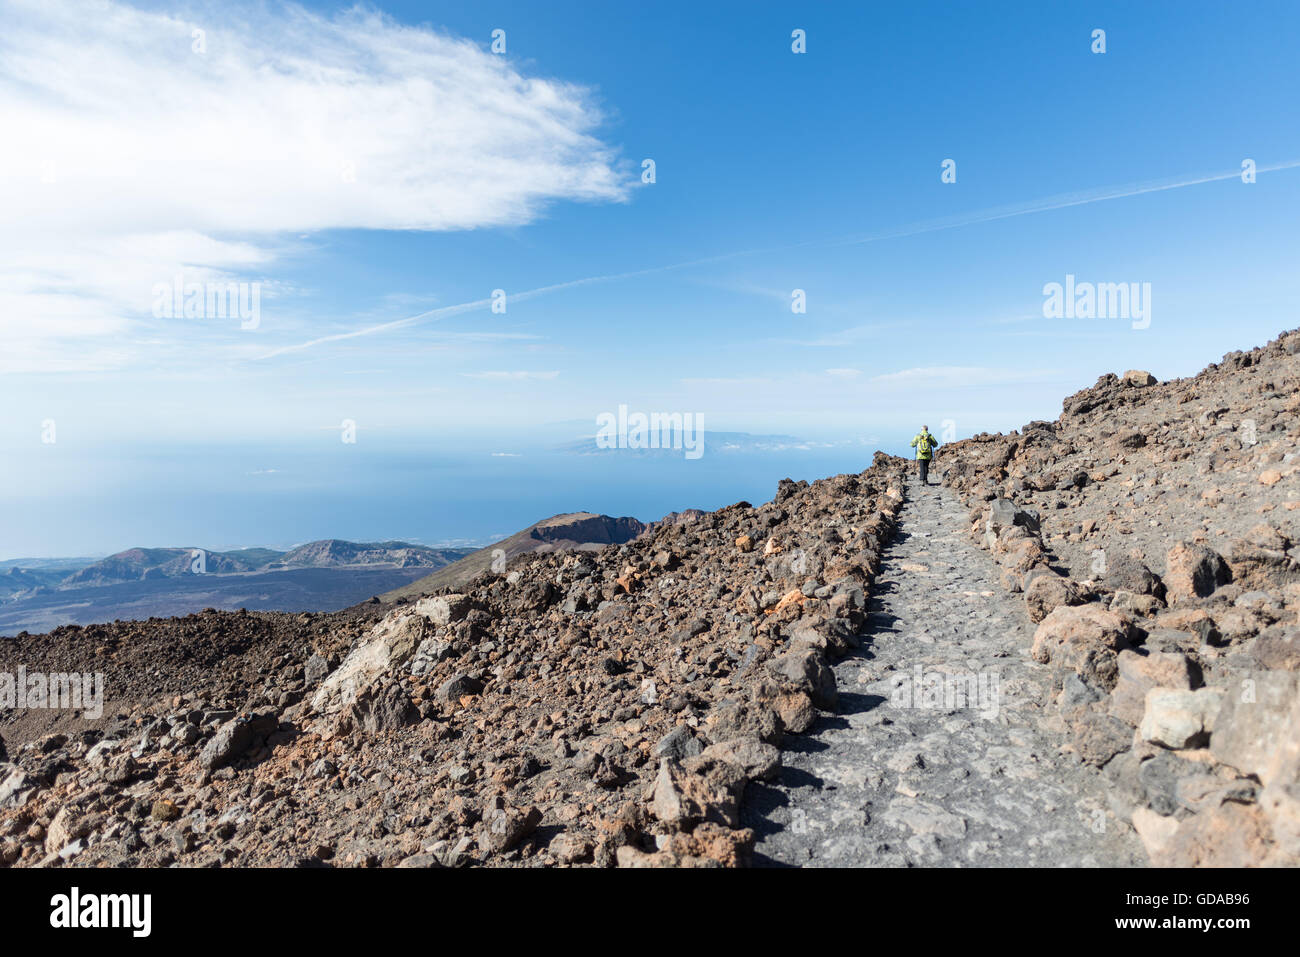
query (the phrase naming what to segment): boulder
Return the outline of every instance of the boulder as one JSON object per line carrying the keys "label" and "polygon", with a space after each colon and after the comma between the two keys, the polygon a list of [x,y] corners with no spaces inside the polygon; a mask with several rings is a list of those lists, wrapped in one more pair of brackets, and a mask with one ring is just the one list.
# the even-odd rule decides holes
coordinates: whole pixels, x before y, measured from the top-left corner
{"label": "boulder", "polygon": [[1144,807],[1133,810],[1131,822],[1143,844],[1149,858],[1153,861],[1162,858],[1177,834],[1180,824],[1176,818],[1162,815],[1150,809]]}
{"label": "boulder", "polygon": [[89,833],[88,822],[79,816],[74,808],[65,804],[55,815],[47,829],[44,846],[47,854],[57,854],[74,841]]}
{"label": "boulder", "polygon": [[414,604],[414,613],[425,618],[435,626],[443,626],[464,619],[472,607],[471,599],[466,594],[451,594],[421,599]]}
{"label": "boulder", "polygon": [[1266,787],[1259,796],[1259,805],[1268,823],[1276,846],[1277,864],[1292,867],[1300,865],[1300,786],[1276,782]]}
{"label": "boulder", "polygon": [[1108,606],[1113,611],[1144,617],[1155,615],[1161,607],[1161,601],[1153,595],[1147,594],[1137,594],[1121,589],[1114,592]]}
{"label": "boulder", "polygon": [[1126,450],[1133,451],[1144,447],[1147,443],[1147,436],[1142,430],[1134,429],[1128,429],[1120,432],[1115,439],[1117,445]]}
{"label": "boulder", "polygon": [[1010,544],[1002,554],[1000,562],[1009,573],[1022,574],[1037,566],[1047,565],[1048,558],[1045,550],[1037,537],[1026,537]]}
{"label": "boulder", "polygon": [[1112,716],[1094,711],[1088,711],[1071,726],[1071,740],[1082,762],[1097,767],[1103,767],[1116,755],[1129,749],[1132,739],[1131,730],[1122,722]]}
{"label": "boulder", "polygon": [[688,725],[683,724],[678,726],[660,738],[654,749],[655,758],[668,758],[679,762],[699,754],[704,750],[703,746]]}
{"label": "boulder", "polygon": [[834,710],[838,702],[838,693],[834,673],[817,649],[804,646],[797,646],[790,651],[771,660],[767,665],[773,674],[797,690],[806,693],[817,707],[827,710]]}
{"label": "boulder", "polygon": [[479,693],[483,688],[483,683],[465,673],[458,673],[451,676],[436,689],[434,695],[437,700],[448,703],[457,703],[462,697]]}
{"label": "boulder", "polygon": [[328,660],[319,654],[314,654],[309,657],[304,666],[304,678],[308,686],[314,686],[318,684],[328,676],[330,670]]}
{"label": "boulder", "polygon": [[490,800],[482,815],[479,837],[479,847],[486,853],[498,853],[511,849],[535,831],[542,818],[541,812],[534,806],[518,808],[506,806],[501,798],[497,797]]}
{"label": "boulder", "polygon": [[1100,700],[1103,696],[1099,691],[1087,685],[1077,674],[1068,673],[1063,680],[1062,690],[1059,699],[1059,705],[1062,710],[1068,710],[1089,705]]}
{"label": "boulder", "polygon": [[379,687],[371,686],[361,692],[356,701],[350,706],[349,712],[355,729],[368,732],[393,731],[418,722],[420,718],[419,712],[399,685],[392,683]]}
{"label": "boulder", "polygon": [[1133,388],[1141,388],[1151,386],[1157,384],[1158,380],[1149,372],[1142,370],[1128,370],[1121,377],[1121,382],[1126,386]]}
{"label": "boulder", "polygon": [[1179,749],[1200,747],[1208,741],[1215,726],[1215,719],[1224,696],[1222,690],[1217,688],[1204,688],[1193,690],[1166,688],[1153,688],[1147,692],[1144,712],[1139,728],[1140,738],[1168,748]]}
{"label": "boulder", "polygon": [[1249,654],[1261,669],[1296,672],[1300,670],[1300,627],[1279,625],[1266,629],[1259,634],[1250,645]]}
{"label": "boulder", "polygon": [[429,619],[422,615],[403,611],[392,613],[376,624],[364,641],[350,652],[338,669],[323,681],[312,700],[312,708],[321,713],[338,712],[355,701],[360,691],[408,662],[430,630]]}
{"label": "boulder", "polygon": [[1077,586],[1069,579],[1049,571],[1032,578],[1024,588],[1024,596],[1030,619],[1035,623],[1040,622],[1057,607],[1080,604],[1083,599]]}
{"label": "boulder", "polygon": [[[775,708],[762,701],[745,702],[725,701],[706,717],[705,724],[711,739],[717,741],[752,735],[767,743],[779,746],[782,740],[783,724]],[[777,697],[776,689],[760,686],[756,690],[760,693],[771,692],[770,697]]]}
{"label": "boulder", "polygon": [[812,727],[817,717],[817,710],[811,697],[806,692],[796,691],[778,695],[769,702],[775,710],[783,730],[796,734],[803,733]]}
{"label": "boulder", "polygon": [[1164,590],[1160,580],[1144,563],[1125,554],[1110,556],[1100,577],[1107,588],[1116,592],[1123,591],[1136,595],[1162,595]]}
{"label": "boulder", "polygon": [[266,739],[278,729],[278,720],[273,714],[251,714],[237,717],[223,724],[200,752],[199,761],[202,766],[210,770],[215,770],[237,761],[240,757],[265,743]]}
{"label": "boulder", "polygon": [[1275,589],[1287,584],[1300,581],[1300,551],[1293,547],[1288,537],[1272,524],[1261,523],[1233,542],[1228,554],[1228,563],[1233,580],[1248,588]]}
{"label": "boulder", "polygon": [[1166,571],[1163,579],[1168,600],[1173,603],[1209,596],[1216,588],[1229,580],[1230,572],[1222,557],[1207,547],[1191,542],[1182,542],[1170,549],[1166,556]]}
{"label": "boulder", "polygon": [[1117,659],[1118,676],[1109,703],[1109,712],[1133,728],[1140,724],[1145,713],[1147,692],[1156,687],[1191,691],[1201,683],[1201,669],[1185,655],[1172,652],[1154,652],[1143,654],[1129,649],[1119,651]]}
{"label": "boulder", "polygon": [[1003,529],[1019,527],[1030,533],[1035,533],[1039,530],[1040,516],[1036,511],[1018,509],[1014,502],[1006,498],[996,498],[990,503],[985,518],[985,529],[998,534]]}
{"label": "boulder", "polygon": [[426,638],[419,644],[410,662],[409,671],[414,677],[421,677],[432,672],[438,663],[448,657],[451,653],[451,641],[434,638]]}
{"label": "boulder", "polygon": [[663,759],[652,791],[650,809],[655,818],[672,830],[690,830],[699,823],[709,821],[735,828],[739,823],[739,799],[748,778],[743,767],[730,761],[702,754],[683,763]]}
{"label": "boulder", "polygon": [[[1210,811],[1190,817],[1180,822],[1172,818],[1161,818],[1167,832],[1155,847],[1147,844],[1152,863],[1159,867],[1195,867],[1240,868],[1274,862],[1269,859],[1273,851],[1269,825],[1260,807],[1230,801],[1222,804]],[[1138,815],[1135,811],[1133,824],[1138,825]],[[1147,843],[1140,827],[1139,833]]]}
{"label": "boulder", "polygon": [[1188,792],[1194,780],[1211,775],[1210,768],[1203,763],[1182,758],[1172,752],[1162,750],[1139,763],[1137,774],[1138,789],[1147,806],[1157,813],[1168,816],[1176,813],[1181,806],[1180,795]]}
{"label": "boulder", "polygon": [[1091,686],[1108,691],[1114,687],[1118,675],[1117,656],[1119,651],[1129,646],[1131,629],[1125,618],[1096,604],[1074,606],[1062,606],[1055,609],[1037,626],[1031,648],[1031,657],[1042,663],[1050,663],[1057,668],[1077,673]]}
{"label": "boulder", "polygon": [[630,844],[617,847],[616,860],[620,868],[737,868],[749,866],[755,835],[753,830],[748,828],[736,830],[711,822],[704,822],[688,832],[678,831],[661,837],[662,849],[654,853],[648,853]]}
{"label": "boulder", "polygon": [[773,780],[779,775],[782,765],[780,753],[777,748],[760,740],[756,737],[748,736],[718,742],[705,749],[703,754],[707,757],[728,761],[742,768],[747,778],[754,780]]}
{"label": "boulder", "polygon": [[1300,672],[1259,671],[1244,674],[1229,688],[1218,715],[1210,747],[1214,758],[1246,774],[1254,775],[1266,786],[1276,782],[1287,785],[1300,783],[1286,778],[1294,775],[1297,767],[1296,750],[1300,741]]}
{"label": "boulder", "polygon": [[10,809],[24,806],[39,789],[39,783],[31,778],[21,769],[15,765],[9,765],[6,772],[0,779],[0,809]]}

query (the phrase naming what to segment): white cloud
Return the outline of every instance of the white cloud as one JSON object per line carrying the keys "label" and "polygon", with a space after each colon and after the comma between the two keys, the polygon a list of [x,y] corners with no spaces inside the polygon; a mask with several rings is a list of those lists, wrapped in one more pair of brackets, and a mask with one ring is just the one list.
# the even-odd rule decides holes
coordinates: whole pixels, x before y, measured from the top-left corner
{"label": "white cloud", "polygon": [[853,368],[832,368],[825,370],[826,374],[835,377],[854,377],[861,374],[861,370]]}
{"label": "white cloud", "polygon": [[[480,45],[423,28],[406,27],[376,12],[356,8],[329,18],[298,8],[199,6],[185,18],[110,2],[49,4],[39,0],[0,0],[0,115],[5,117],[0,159],[0,331],[5,343],[0,371],[98,368],[129,362],[137,320],[149,320],[150,289],[180,273],[196,283],[238,275],[264,281],[285,246],[301,242],[301,233],[332,228],[446,230],[527,224],[554,201],[617,201],[627,198],[631,176],[620,171],[616,154],[594,135],[603,118],[588,89],[530,75]],[[205,53],[194,52],[193,30],[204,30]]]}

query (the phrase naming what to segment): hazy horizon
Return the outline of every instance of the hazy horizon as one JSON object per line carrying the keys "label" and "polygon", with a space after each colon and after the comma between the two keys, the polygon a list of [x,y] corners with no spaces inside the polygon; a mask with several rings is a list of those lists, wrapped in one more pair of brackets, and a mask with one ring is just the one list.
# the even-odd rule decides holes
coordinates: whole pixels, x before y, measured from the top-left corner
{"label": "hazy horizon", "polygon": [[[593,2],[247,4],[0,1],[0,101],[7,128],[0,154],[0,421],[2,558],[107,554],[138,545],[261,545],[319,539],[491,542],[555,512],[589,510],[653,520],[670,511],[771,498],[777,479],[865,468],[876,448],[901,454],[921,422],[960,437],[1057,417],[1061,399],[1106,373],[1140,367],[1162,379],[1193,374],[1231,350],[1253,347],[1296,325],[1300,150],[1293,49],[1300,8],[1280,1],[1241,11],[1207,4],[823,7],[727,2],[621,10]],[[707,430],[798,436],[830,447],[684,461],[655,457],[568,461],[544,450],[624,406],[647,415],[693,415]]]}

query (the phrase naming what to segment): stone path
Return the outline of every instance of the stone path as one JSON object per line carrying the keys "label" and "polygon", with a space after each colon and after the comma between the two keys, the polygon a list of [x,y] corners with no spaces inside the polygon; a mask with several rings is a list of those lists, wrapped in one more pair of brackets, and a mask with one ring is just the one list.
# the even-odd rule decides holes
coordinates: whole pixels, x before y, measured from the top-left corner
{"label": "stone path", "polygon": [[[745,824],[757,832],[755,864],[774,866],[1140,866],[1146,863],[1137,837],[1107,810],[1103,776],[1060,751],[1065,735],[1046,729],[1043,719],[1053,710],[1048,670],[1027,657],[1033,628],[1020,601],[997,586],[996,565],[966,535],[966,512],[951,492],[935,484],[925,488],[913,477],[901,516],[901,528],[872,591],[872,630],[862,650],[835,666],[840,692],[839,714],[823,716],[809,733],[785,744],[782,779],[771,785],[751,784],[745,795]],[[955,695],[958,679],[967,701]]]}

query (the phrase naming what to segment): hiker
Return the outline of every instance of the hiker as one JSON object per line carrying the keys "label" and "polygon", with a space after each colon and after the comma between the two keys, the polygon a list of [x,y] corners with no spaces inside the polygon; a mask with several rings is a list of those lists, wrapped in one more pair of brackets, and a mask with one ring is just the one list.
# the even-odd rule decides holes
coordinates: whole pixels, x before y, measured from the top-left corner
{"label": "hiker", "polygon": [[919,473],[922,483],[928,486],[928,471],[934,450],[938,448],[939,444],[928,430],[928,426],[923,425],[920,433],[911,441],[910,446],[917,450],[916,455],[919,468]]}

